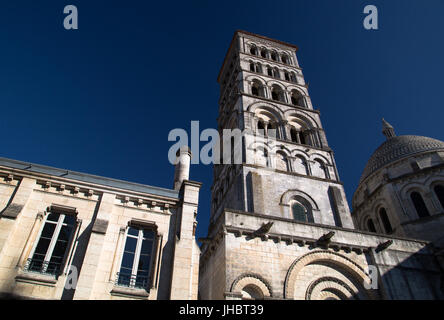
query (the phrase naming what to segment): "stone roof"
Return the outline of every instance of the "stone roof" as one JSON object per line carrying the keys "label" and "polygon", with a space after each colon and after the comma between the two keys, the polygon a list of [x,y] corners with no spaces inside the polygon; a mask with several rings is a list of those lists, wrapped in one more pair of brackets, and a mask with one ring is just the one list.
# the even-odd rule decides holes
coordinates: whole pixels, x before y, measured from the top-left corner
{"label": "stone roof", "polygon": [[398,160],[409,157],[416,154],[438,150],[444,150],[444,142],[439,140],[427,137],[411,135],[403,135],[399,136],[394,136],[389,138],[379,147],[376,150],[372,155],[367,163],[365,168],[361,176],[360,183],[362,183],[368,176],[385,166]]}
{"label": "stone roof", "polygon": [[179,191],[168,189],[125,181],[88,174],[46,166],[25,162],[3,158],[0,157],[0,166],[16,169],[58,177],[75,180],[80,182],[98,184],[107,187],[122,189],[143,193],[166,197],[179,198]]}

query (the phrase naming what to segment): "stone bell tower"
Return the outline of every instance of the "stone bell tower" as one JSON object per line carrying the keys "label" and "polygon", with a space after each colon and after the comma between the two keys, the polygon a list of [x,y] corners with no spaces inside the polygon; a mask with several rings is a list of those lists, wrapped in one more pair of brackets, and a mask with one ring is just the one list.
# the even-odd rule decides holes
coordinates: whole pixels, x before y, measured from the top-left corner
{"label": "stone bell tower", "polygon": [[[224,293],[229,291],[229,278],[236,275],[228,274],[231,263],[226,251],[221,249],[225,256],[218,257],[218,252],[211,253],[218,231],[227,227],[226,219],[234,219],[240,227],[243,223],[241,215],[264,217],[264,221],[256,221],[255,230],[260,234],[261,230],[272,227],[266,218],[301,222],[301,223],[353,228],[353,224],[342,184],[339,178],[332,150],[328,146],[326,136],[320,120],[320,112],[313,107],[303,75],[296,56],[297,46],[243,31],[236,31],[218,77],[220,89],[218,127],[221,137],[224,129],[240,129],[243,133],[242,140],[233,139],[232,160],[237,159],[234,164],[219,164],[214,166],[214,182],[212,186],[212,209],[208,237],[204,240],[201,269],[202,292],[203,298],[222,298]],[[206,273],[216,275],[216,279],[205,280]],[[219,270],[207,271],[213,267]]]}
{"label": "stone bell tower", "polygon": [[329,148],[318,110],[314,110],[303,75],[296,56],[296,46],[249,33],[238,31],[234,37],[219,75],[220,91],[218,127],[221,137],[224,129],[239,129],[244,133],[241,142],[234,139],[232,148],[234,164],[215,164],[212,191],[212,222],[215,222],[224,209],[233,209],[311,222],[352,228],[353,226],[342,185],[339,179],[332,150]]}

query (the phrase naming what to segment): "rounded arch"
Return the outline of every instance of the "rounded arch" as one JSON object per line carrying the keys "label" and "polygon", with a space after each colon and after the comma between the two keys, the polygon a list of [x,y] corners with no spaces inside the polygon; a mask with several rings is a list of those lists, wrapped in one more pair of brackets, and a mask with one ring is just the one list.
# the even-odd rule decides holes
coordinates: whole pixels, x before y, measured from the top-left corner
{"label": "rounded arch", "polygon": [[288,155],[287,154],[284,150],[281,149],[276,151],[275,163],[274,167],[278,170],[285,171],[290,171]]}
{"label": "rounded arch", "polygon": [[269,51],[266,47],[262,46],[259,51],[260,52],[260,56],[264,58],[267,58],[268,57],[268,53]]}
{"label": "rounded arch", "polygon": [[306,100],[306,96],[300,91],[295,88],[290,90],[289,89],[290,93],[291,101],[290,101],[292,105],[298,106],[300,107],[307,108],[308,104]]}
{"label": "rounded arch", "polygon": [[294,156],[299,156],[303,157],[307,162],[310,158],[310,155],[306,152],[303,150],[298,149],[294,149],[291,151],[291,155]]}
{"label": "rounded arch", "polygon": [[251,84],[253,81],[257,81],[261,83],[264,87],[268,85],[267,84],[266,80],[262,77],[258,75],[250,75],[246,77],[245,76],[245,80],[249,83]]}
{"label": "rounded arch", "polygon": [[300,123],[304,123],[307,129],[320,128],[319,124],[310,116],[300,111],[295,110],[291,110],[291,113],[287,111],[284,115],[284,119],[287,120],[290,126],[292,122]]}
{"label": "rounded arch", "polygon": [[313,210],[319,210],[319,208],[317,204],[311,196],[304,192],[299,190],[293,189],[285,192],[281,197],[280,201],[280,205],[285,205],[289,203],[291,199],[296,198],[301,198],[308,202],[309,204]]}
{"label": "rounded arch", "polygon": [[319,153],[315,152],[310,155],[310,160],[315,161],[317,159],[321,161],[326,165],[331,165],[331,163],[327,157]]}
{"label": "rounded arch", "polygon": [[361,229],[362,230],[368,231],[370,232],[377,233],[377,231],[374,217],[372,215],[368,214],[364,215],[364,216],[362,220]]}
{"label": "rounded arch", "polygon": [[284,145],[278,144],[274,144],[273,142],[270,147],[270,151],[274,153],[275,154],[279,152],[284,153],[286,157],[291,157],[291,151]]}
{"label": "rounded arch", "polygon": [[233,292],[242,292],[243,289],[250,286],[257,290],[258,290],[262,293],[263,297],[272,297],[273,293],[272,288],[268,281],[261,276],[257,274],[253,273],[245,273],[236,278],[232,283],[230,291]]}
{"label": "rounded arch", "polygon": [[296,154],[298,155],[294,156],[293,165],[293,171],[296,173],[304,175],[309,175],[309,167],[308,162],[304,156],[300,154]]}
{"label": "rounded arch", "polygon": [[248,52],[253,55],[257,55],[258,51],[258,47],[255,43],[251,43],[247,46],[249,47]]}
{"label": "rounded arch", "polygon": [[280,121],[282,121],[283,117],[283,113],[281,109],[277,106],[273,104],[259,101],[257,101],[248,106],[247,111],[251,113],[256,114],[258,109],[261,110],[266,110],[275,115],[276,118]]}
{"label": "rounded arch", "polygon": [[306,292],[305,297],[306,300],[343,300],[354,299],[355,292],[353,290],[348,284],[338,278],[325,276],[317,279],[310,284]]}
{"label": "rounded arch", "polygon": [[[326,262],[346,272],[352,279],[349,279],[353,282],[358,283],[370,282],[366,273],[362,267],[352,260],[338,253],[326,250],[318,250],[307,253],[295,260],[291,265],[287,273],[284,283],[284,299],[295,299],[294,293],[298,275],[303,268],[308,265],[321,262]],[[364,294],[370,298],[374,298],[373,294],[369,291],[365,290]]]}
{"label": "rounded arch", "polygon": [[314,157],[312,161],[312,175],[316,177],[327,179],[329,178],[329,175],[327,166],[323,159],[322,159],[318,157]]}

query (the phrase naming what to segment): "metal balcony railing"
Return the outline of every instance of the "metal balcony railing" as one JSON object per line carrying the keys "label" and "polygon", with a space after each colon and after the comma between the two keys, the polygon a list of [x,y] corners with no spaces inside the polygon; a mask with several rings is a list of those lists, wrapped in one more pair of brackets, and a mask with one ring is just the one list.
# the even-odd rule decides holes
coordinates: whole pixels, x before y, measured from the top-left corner
{"label": "metal balcony railing", "polygon": [[32,272],[51,275],[56,276],[60,273],[61,264],[53,262],[41,260],[42,259],[36,259],[28,258],[24,267],[23,270],[27,272]]}
{"label": "metal balcony railing", "polygon": [[122,286],[132,288],[140,288],[147,289],[148,287],[149,278],[146,276],[130,274],[132,275],[124,274],[122,274],[118,272],[117,274],[116,281],[115,285]]}

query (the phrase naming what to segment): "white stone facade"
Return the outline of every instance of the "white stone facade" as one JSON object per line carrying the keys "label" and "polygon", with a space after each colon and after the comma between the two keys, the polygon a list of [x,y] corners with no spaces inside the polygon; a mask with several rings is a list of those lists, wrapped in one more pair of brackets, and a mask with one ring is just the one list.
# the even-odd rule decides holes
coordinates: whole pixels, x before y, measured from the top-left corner
{"label": "white stone facade", "polygon": [[[163,189],[10,160],[0,158],[0,292],[3,297],[39,299],[143,299],[147,300],[166,299],[197,299],[198,271],[200,250],[195,241],[196,217],[200,184],[186,180],[174,181],[179,190]],[[62,246],[64,231],[62,224],[58,238],[54,235],[59,227],[60,221],[53,234],[46,230],[51,224],[51,216],[58,216],[62,214],[75,220],[60,266],[53,261]],[[154,234],[153,240],[144,240],[133,255],[123,253],[128,250],[130,228]],[[140,254],[137,274],[132,280],[122,277],[122,266],[130,260],[136,266],[135,260],[128,259]],[[47,268],[40,267],[37,252],[42,251],[45,246]],[[144,259],[142,265],[146,267],[148,276],[142,277],[140,259]],[[49,247],[44,245],[48,233],[51,240]],[[76,281],[75,290],[71,289],[74,276]],[[78,277],[70,272],[75,266]]]}
{"label": "white stone facade", "polygon": [[[443,299],[443,293],[440,287],[441,267],[437,262],[434,248],[427,241],[407,239],[405,233],[385,235],[356,230],[338,173],[332,151],[328,145],[318,111],[314,109],[296,55],[297,48],[293,45],[239,30],[234,36],[218,78],[221,88],[218,124],[220,133],[225,129],[238,129],[244,132],[241,148],[235,148],[233,152],[241,152],[242,162],[234,164],[215,165],[212,192],[212,210],[208,235],[203,241],[200,269],[199,294],[204,299]],[[368,289],[370,282],[376,286]],[[275,136],[270,129],[276,130]]]}

